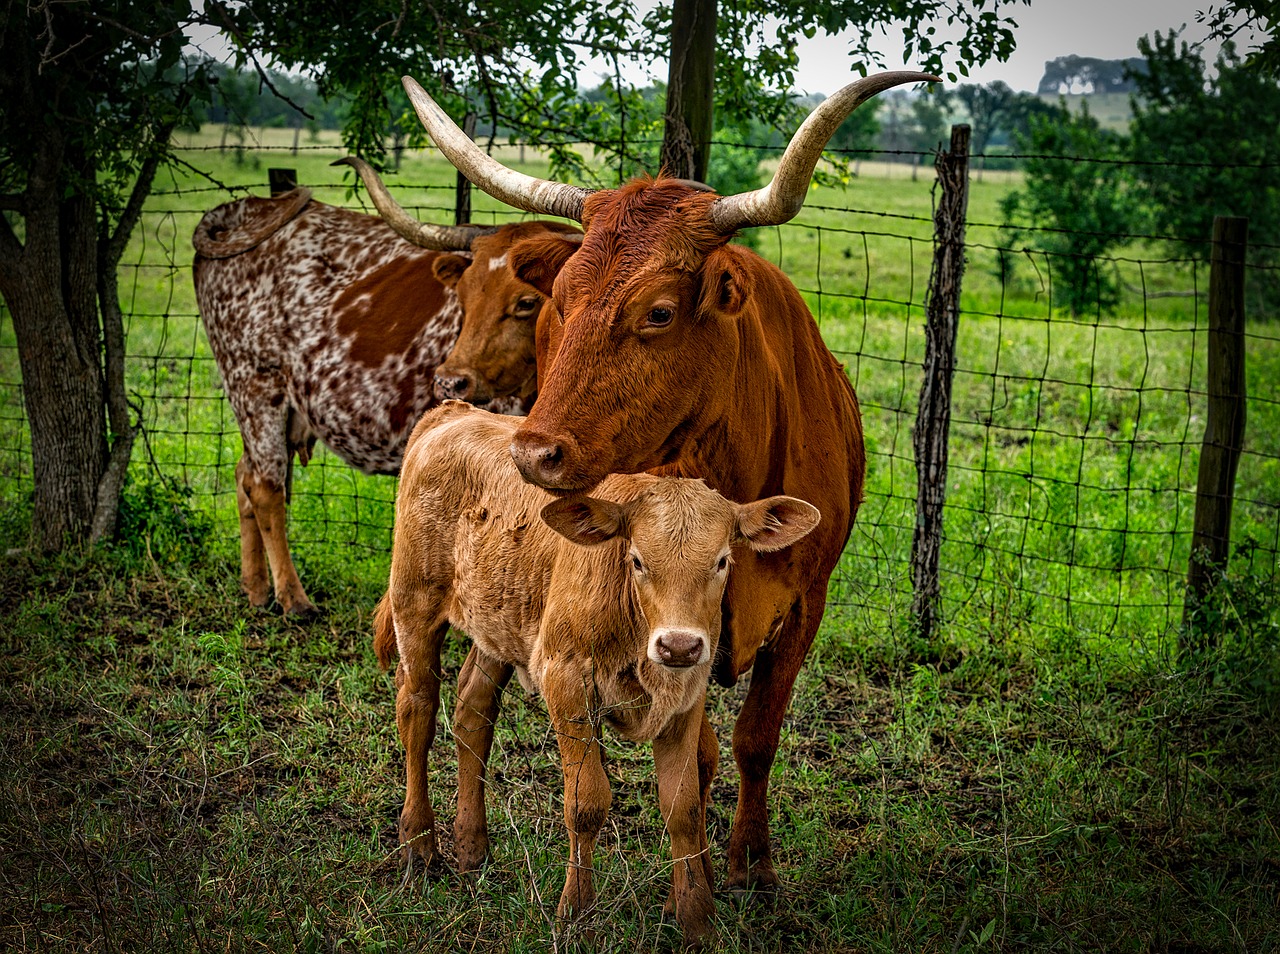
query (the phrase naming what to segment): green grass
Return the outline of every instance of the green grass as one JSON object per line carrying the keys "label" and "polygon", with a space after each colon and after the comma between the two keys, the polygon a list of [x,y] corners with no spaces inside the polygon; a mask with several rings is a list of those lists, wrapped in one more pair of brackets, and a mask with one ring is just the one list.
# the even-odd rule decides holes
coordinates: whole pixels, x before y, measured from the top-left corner
{"label": "green grass", "polygon": [[[775,907],[717,902],[719,942],[725,951],[1268,950],[1280,946],[1277,876],[1277,508],[1280,504],[1277,334],[1267,315],[1250,324],[1248,444],[1238,481],[1234,540],[1243,546],[1217,605],[1222,648],[1192,660],[1175,659],[1204,405],[1205,269],[1154,243],[1126,249],[1116,264],[1129,286],[1201,292],[1197,299],[1127,295],[1115,312],[1073,319],[1052,309],[1053,262],[1000,249],[997,203],[1018,177],[989,173],[973,184],[948,479],[942,638],[925,647],[911,634],[908,560],[916,489],[911,450],[931,249],[930,175],[865,163],[847,191],[816,189],[795,225],[762,231],[756,246],[797,281],[860,393],[870,456],[867,497],[786,723],[771,794],[775,842],[787,892]],[[490,801],[496,857],[477,886],[450,877],[402,885],[394,826],[403,784],[390,678],[378,672],[369,648],[369,615],[385,581],[395,481],[355,474],[326,453],[297,474],[290,529],[303,582],[327,615],[304,627],[248,610],[238,592],[232,471],[240,442],[195,314],[188,239],[201,213],[230,194],[187,174],[159,183],[121,273],[130,340],[129,388],[143,405],[148,438],[134,459],[127,540],[92,559],[37,560],[22,553],[30,476],[11,322],[0,310],[0,499],[0,694],[0,946],[21,950],[278,949],[545,951],[579,946],[551,932],[565,853],[556,755],[541,703],[511,690],[499,728]],[[674,939],[658,922],[668,866],[648,752],[609,740],[615,803],[602,847],[598,947],[649,950]],[[267,165],[291,166],[323,201],[348,203],[335,147],[223,155],[211,130],[184,157],[225,185],[264,194]],[[714,858],[722,874],[737,779],[728,744],[744,689],[712,692],[722,760],[710,822]],[[426,218],[448,222],[453,173],[441,160],[411,156],[391,188]],[[445,719],[432,789],[448,847],[453,758]],[[509,215],[477,193],[477,221]],[[466,646],[453,641],[445,662],[448,686]],[[1018,263],[1002,282],[999,259]]]}
{"label": "green grass", "polygon": [[[552,934],[565,851],[556,750],[544,709],[514,686],[507,694],[491,765],[492,863],[474,886],[449,875],[403,882],[394,825],[403,783],[391,680],[374,665],[367,635],[377,582],[361,575],[329,577],[324,620],[303,627],[242,607],[229,548],[189,549],[163,566],[137,545],[85,559],[37,563],[20,556],[0,569],[0,830],[0,946],[20,950],[327,950],[532,951],[589,949],[577,934]],[[893,653],[902,629],[821,639],[800,677],[775,767],[770,801],[785,895],[773,906],[717,899],[717,949],[729,951],[1270,950],[1280,942],[1276,911],[1278,700],[1276,628],[1262,624],[1189,667],[1135,666],[1026,637],[993,641],[939,664],[903,664]],[[601,906],[593,922],[601,951],[664,949],[676,939],[659,921],[669,863],[648,752],[610,737],[607,742],[615,800],[599,851]],[[722,874],[737,777],[727,744],[743,688],[712,693],[712,718],[723,749],[709,823],[714,857]],[[446,716],[433,763],[432,791],[449,850],[453,758]],[[444,663],[448,688],[466,647],[452,639]]]}

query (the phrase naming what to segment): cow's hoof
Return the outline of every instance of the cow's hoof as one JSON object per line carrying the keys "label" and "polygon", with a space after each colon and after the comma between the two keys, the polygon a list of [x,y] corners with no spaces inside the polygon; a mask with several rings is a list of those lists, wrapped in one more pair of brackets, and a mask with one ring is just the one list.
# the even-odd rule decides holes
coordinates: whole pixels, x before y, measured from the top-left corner
{"label": "cow's hoof", "polygon": [[319,617],[320,613],[317,607],[308,600],[295,601],[284,607],[284,617],[296,622],[305,622]]}
{"label": "cow's hoof", "polygon": [[772,866],[757,866],[747,876],[731,876],[725,883],[723,891],[736,905],[759,905],[772,909],[781,893],[782,889],[781,881]]}

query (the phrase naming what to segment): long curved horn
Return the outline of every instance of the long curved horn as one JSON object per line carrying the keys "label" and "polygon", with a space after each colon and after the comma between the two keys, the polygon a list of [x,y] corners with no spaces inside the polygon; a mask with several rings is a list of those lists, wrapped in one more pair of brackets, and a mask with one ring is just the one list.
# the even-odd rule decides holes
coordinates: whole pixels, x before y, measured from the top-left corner
{"label": "long curved horn", "polygon": [[404,76],[402,83],[421,122],[439,149],[464,176],[490,196],[516,208],[540,215],[550,215],[569,218],[580,222],[584,203],[591,190],[537,178],[512,170],[495,160],[478,147],[447,115],[412,77]]}
{"label": "long curved horn", "polygon": [[819,104],[798,129],[784,153],[769,184],[758,190],[721,198],[711,207],[710,214],[713,226],[723,235],[744,227],[776,225],[790,221],[802,208],[814,170],[823,150],[838,127],[857,107],[878,93],[902,84],[921,82],[942,82],[939,78],[929,74],[909,71],[891,71],[863,78],[846,86]]}
{"label": "long curved horn", "polygon": [[418,221],[394,200],[376,172],[368,163],[356,157],[343,157],[330,165],[349,165],[358,173],[380,215],[395,232],[408,241],[423,248],[440,251],[449,250],[463,251],[469,250],[473,239],[496,232],[499,227],[467,226],[440,226]]}

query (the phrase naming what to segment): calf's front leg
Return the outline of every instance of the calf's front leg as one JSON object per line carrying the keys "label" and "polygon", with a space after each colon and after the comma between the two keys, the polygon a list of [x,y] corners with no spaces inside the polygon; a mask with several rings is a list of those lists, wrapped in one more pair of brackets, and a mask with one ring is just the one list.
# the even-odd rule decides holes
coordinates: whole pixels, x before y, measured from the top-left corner
{"label": "calf's front leg", "polygon": [[400,819],[399,836],[401,844],[409,849],[409,863],[416,856],[429,866],[439,858],[434,815],[431,807],[428,786],[429,753],[435,737],[439,703],[441,646],[449,625],[428,615],[405,611],[398,602],[394,610],[400,655],[396,676],[398,689],[396,707],[397,723],[406,758],[406,785],[405,800]]}
{"label": "calf's front leg", "polygon": [[692,709],[673,718],[653,743],[661,812],[670,835],[673,865],[671,890],[664,907],[664,914],[674,915],[683,932],[685,943],[698,944],[710,931],[713,908],[710,854],[706,834],[706,796],[715,763],[709,765],[703,729],[711,730],[705,716],[705,691]]}
{"label": "calf's front leg", "polygon": [[559,744],[564,778],[564,816],[570,844],[566,880],[557,911],[558,917],[566,920],[583,916],[594,904],[593,860],[594,849],[611,803],[611,790],[602,764],[598,719],[593,718],[594,696],[579,674],[550,667],[544,681],[544,694]]}

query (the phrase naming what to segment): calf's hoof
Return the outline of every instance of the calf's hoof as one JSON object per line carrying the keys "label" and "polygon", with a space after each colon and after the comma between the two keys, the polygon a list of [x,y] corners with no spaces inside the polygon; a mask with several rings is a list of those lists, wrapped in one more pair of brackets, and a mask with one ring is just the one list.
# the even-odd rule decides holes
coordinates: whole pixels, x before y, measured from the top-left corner
{"label": "calf's hoof", "polygon": [[241,585],[241,591],[247,598],[251,606],[257,609],[265,609],[269,604],[273,595],[268,583],[242,580]]}
{"label": "calf's hoof", "polygon": [[681,929],[683,947],[694,949],[701,949],[714,938],[712,919],[714,911],[714,903],[709,892],[704,895],[696,892],[683,894],[678,901],[674,889],[668,896],[664,904],[662,920],[663,924],[674,924]]}
{"label": "calf's hoof", "polygon": [[458,871],[461,875],[476,873],[483,867],[488,855],[488,840],[460,834],[455,831],[455,851]]}

